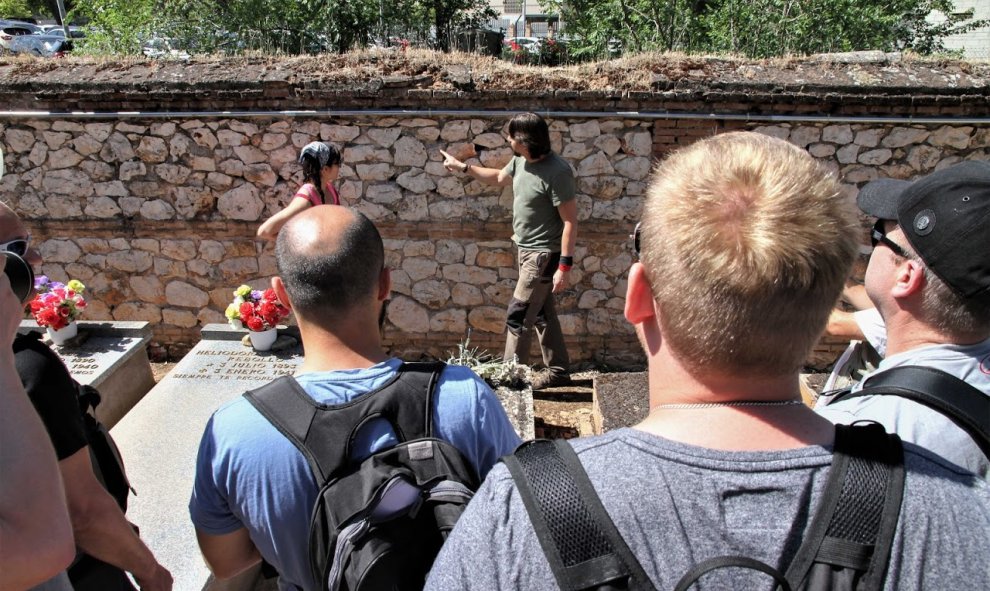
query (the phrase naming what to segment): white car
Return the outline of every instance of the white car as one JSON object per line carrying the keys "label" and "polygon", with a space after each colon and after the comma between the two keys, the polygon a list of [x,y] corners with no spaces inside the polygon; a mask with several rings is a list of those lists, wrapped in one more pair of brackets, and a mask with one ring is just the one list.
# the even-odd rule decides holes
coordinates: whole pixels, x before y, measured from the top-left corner
{"label": "white car", "polygon": [[0,20],[0,55],[11,52],[11,41],[16,37],[41,33],[41,28],[33,24],[19,21],[5,20]]}

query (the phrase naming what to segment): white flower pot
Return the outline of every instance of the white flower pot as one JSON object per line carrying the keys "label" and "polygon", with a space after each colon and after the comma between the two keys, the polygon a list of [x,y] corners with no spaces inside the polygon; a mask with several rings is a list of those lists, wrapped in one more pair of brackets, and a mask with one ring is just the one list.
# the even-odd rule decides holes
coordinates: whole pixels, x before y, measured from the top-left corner
{"label": "white flower pot", "polygon": [[74,321],[61,329],[55,330],[50,327],[46,327],[47,334],[51,341],[56,345],[61,345],[70,339],[74,338],[78,333],[78,324]]}
{"label": "white flower pot", "polygon": [[264,331],[256,332],[252,331],[248,333],[253,347],[256,351],[267,351],[271,349],[278,336],[276,327]]}

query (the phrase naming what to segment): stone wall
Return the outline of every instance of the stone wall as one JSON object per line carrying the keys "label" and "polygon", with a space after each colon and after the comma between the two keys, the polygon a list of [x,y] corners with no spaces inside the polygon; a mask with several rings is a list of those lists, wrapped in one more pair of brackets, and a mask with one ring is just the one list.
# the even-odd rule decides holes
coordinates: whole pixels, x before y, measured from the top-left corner
{"label": "stone wall", "polygon": [[[206,323],[221,322],[233,288],[242,283],[261,286],[276,272],[271,246],[253,239],[258,224],[287,203],[302,177],[295,159],[300,147],[313,140],[331,141],[342,148],[344,162],[338,186],[344,203],[362,211],[378,225],[386,241],[387,263],[394,271],[387,341],[395,352],[412,357],[423,354],[445,357],[470,334],[471,346],[501,352],[504,309],[516,277],[511,236],[511,189],[494,189],[442,168],[440,147],[485,166],[500,167],[511,157],[504,135],[506,112],[432,115],[424,110],[421,114],[384,113],[327,117],[274,115],[226,117],[176,113],[172,118],[125,116],[103,120],[66,116],[0,118],[0,135],[8,174],[0,182],[0,197],[23,216],[45,261],[42,272],[56,279],[78,278],[89,287],[88,319],[146,320],[153,324],[155,339],[176,356],[198,341],[198,330]],[[573,360],[625,365],[642,362],[642,353],[622,315],[626,273],[632,261],[629,234],[639,215],[651,165],[669,150],[726,130],[747,129],[780,137],[806,149],[839,175],[851,197],[864,182],[881,177],[909,178],[964,159],[990,159],[990,126],[967,124],[746,122],[723,117],[624,117],[584,103],[588,116],[573,112],[550,118],[553,148],[572,164],[578,177],[579,232],[573,276],[576,285],[560,298],[561,319]],[[817,363],[833,360],[839,344],[825,341],[814,354]],[[954,99],[949,110],[967,109]],[[704,99],[687,106],[704,109]]]}

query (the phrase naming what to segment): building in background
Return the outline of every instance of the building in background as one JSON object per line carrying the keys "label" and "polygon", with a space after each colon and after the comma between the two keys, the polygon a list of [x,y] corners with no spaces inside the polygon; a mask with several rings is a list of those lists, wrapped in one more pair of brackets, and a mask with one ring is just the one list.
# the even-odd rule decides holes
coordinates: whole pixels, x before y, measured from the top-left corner
{"label": "building in background", "polygon": [[[990,59],[990,23],[976,30],[946,38],[944,42],[946,48],[953,50],[962,50],[964,57],[971,59]],[[954,4],[957,12],[962,12],[973,9],[973,20],[990,19],[990,0],[955,0]],[[944,15],[936,12],[929,15],[929,20],[935,24],[945,20]]]}
{"label": "building in background", "polygon": [[489,0],[489,4],[500,16],[489,24],[494,29],[505,31],[505,37],[516,37],[553,38],[560,30],[560,20],[558,15],[552,15],[541,12],[541,7],[538,0]]}

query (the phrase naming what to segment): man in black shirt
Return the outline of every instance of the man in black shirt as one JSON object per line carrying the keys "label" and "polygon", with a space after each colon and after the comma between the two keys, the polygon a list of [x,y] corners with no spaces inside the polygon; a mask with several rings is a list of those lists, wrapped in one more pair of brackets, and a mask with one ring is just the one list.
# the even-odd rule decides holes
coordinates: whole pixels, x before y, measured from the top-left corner
{"label": "man in black shirt", "polygon": [[[17,370],[32,403],[41,417],[54,446],[63,482],[74,536],[79,553],[68,574],[76,590],[113,591],[134,589],[124,572],[130,572],[143,590],[168,591],[172,588],[172,576],[155,558],[138,536],[111,495],[102,487],[94,472],[82,417],[77,398],[78,389],[59,357],[35,337],[20,336],[15,339],[14,348]],[[30,264],[36,267],[42,262],[39,253],[29,246],[30,237],[19,217],[5,205],[0,204],[0,245],[12,251],[16,248]]]}

